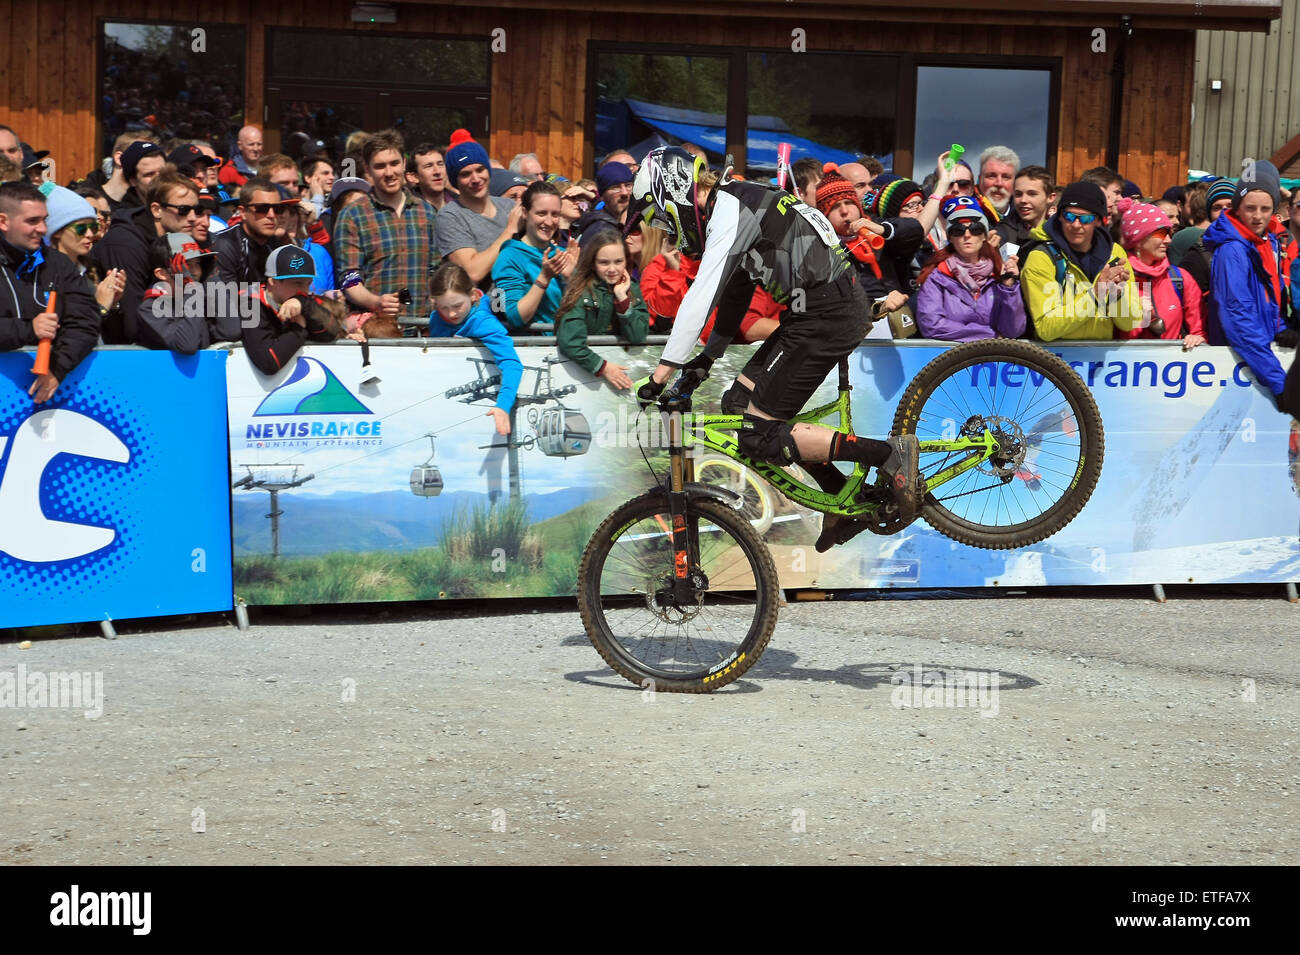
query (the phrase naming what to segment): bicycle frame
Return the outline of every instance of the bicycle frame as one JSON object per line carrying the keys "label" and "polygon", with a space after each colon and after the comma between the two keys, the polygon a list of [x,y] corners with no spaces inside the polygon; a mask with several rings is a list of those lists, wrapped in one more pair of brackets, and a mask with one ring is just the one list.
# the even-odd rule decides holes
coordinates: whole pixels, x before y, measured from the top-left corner
{"label": "bicycle frame", "polygon": [[[734,433],[742,426],[743,416],[732,414],[695,414],[689,411],[673,411],[669,413],[670,490],[679,494],[687,483],[694,480],[694,461],[685,451],[700,446],[732,459],[756,472],[789,499],[812,510],[848,517],[874,516],[880,504],[859,499],[868,469],[856,463],[844,489],[833,495],[803,483],[776,464],[752,459],[741,453]],[[981,437],[920,441],[920,453],[935,452],[964,455],[960,459],[926,478],[926,491],[931,491],[992,457],[1000,447],[986,426]],[[789,419],[791,423],[820,423],[838,414],[834,430],[852,435],[851,404],[847,362],[840,362],[838,392],[836,400]]]}

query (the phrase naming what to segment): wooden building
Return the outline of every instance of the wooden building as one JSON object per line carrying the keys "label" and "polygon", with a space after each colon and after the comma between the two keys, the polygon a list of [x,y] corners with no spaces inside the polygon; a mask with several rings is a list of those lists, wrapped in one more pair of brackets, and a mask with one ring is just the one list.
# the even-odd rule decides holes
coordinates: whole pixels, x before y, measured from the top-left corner
{"label": "wooden building", "polygon": [[[201,19],[178,19],[178,5],[160,0],[0,0],[0,119],[36,148],[51,150],[60,183],[95,167],[125,120],[146,123],[163,110],[174,127],[215,113],[223,135],[243,120],[264,126],[268,152],[293,128],[377,128],[400,120],[412,132],[441,139],[464,124],[500,159],[535,151],[545,168],[571,175],[587,171],[611,143],[600,141],[603,122],[625,123],[628,138],[675,122],[721,136],[742,165],[757,139],[797,136],[845,151],[888,152],[900,172],[923,171],[948,128],[972,120],[1024,135],[1061,182],[1108,160],[1147,191],[1182,181],[1189,159],[1197,30],[1265,32],[1282,11],[1279,0],[1067,0],[1030,5],[1016,0],[910,0],[906,4],[828,0],[512,0],[502,5],[454,0],[363,5],[346,0],[211,0],[190,6]],[[655,114],[645,96],[681,84],[660,103],[677,112]],[[1043,108],[1041,120],[1025,121],[1020,91]],[[612,101],[622,112],[612,120],[603,112]]]}

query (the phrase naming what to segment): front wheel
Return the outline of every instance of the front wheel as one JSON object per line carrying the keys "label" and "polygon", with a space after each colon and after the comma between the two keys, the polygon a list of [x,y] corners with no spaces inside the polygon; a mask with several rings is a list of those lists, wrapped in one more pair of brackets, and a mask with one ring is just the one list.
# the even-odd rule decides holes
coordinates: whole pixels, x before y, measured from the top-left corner
{"label": "front wheel", "polygon": [[[1104,451],[1102,422],[1094,399],[1078,375],[1062,359],[1024,340],[989,339],[954,346],[928,363],[906,389],[895,415],[894,434],[914,433],[921,442],[920,466],[929,488],[921,514],[933,528],[959,542],[988,549],[1012,549],[1039,542],[1064,528],[1085,506],[1100,476]],[[964,461],[974,452],[939,448],[937,443],[963,437],[979,439],[988,431],[999,445],[996,455],[944,481],[941,473]]]}
{"label": "front wheel", "polygon": [[734,681],[751,667],[768,644],[776,623],[780,594],[778,575],[770,554],[745,516],[712,500],[688,499],[686,507],[687,531],[692,543],[689,564],[690,595],[685,600],[676,588],[671,514],[667,494],[654,491],[620,505],[597,529],[584,552],[578,575],[578,602],[586,633],[604,660],[617,672],[638,686],[672,692],[708,692]]}

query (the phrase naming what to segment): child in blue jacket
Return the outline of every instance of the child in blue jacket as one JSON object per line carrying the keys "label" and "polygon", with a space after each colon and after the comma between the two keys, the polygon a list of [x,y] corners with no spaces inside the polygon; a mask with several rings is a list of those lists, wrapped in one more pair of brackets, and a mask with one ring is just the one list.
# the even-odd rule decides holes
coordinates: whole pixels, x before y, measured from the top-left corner
{"label": "child in blue jacket", "polygon": [[505,328],[491,311],[488,302],[463,268],[448,262],[440,266],[430,279],[430,291],[436,308],[430,315],[428,338],[459,336],[476,340],[489,350],[495,360],[502,379],[495,407],[485,414],[494,418],[497,433],[504,436],[510,434],[510,414],[522,376],[522,364]]}

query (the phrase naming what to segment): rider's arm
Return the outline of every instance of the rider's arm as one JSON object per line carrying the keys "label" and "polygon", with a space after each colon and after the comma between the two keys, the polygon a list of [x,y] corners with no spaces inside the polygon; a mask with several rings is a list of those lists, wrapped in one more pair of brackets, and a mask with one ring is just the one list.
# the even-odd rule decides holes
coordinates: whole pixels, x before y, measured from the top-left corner
{"label": "rider's arm", "polygon": [[656,370],[656,380],[665,379],[664,366],[679,368],[688,360],[710,313],[719,304],[726,286],[739,265],[742,256],[759,235],[757,218],[733,196],[726,192],[718,192],[708,226],[706,247],[694,282],[684,296],[667,343],[660,358],[660,369]]}

